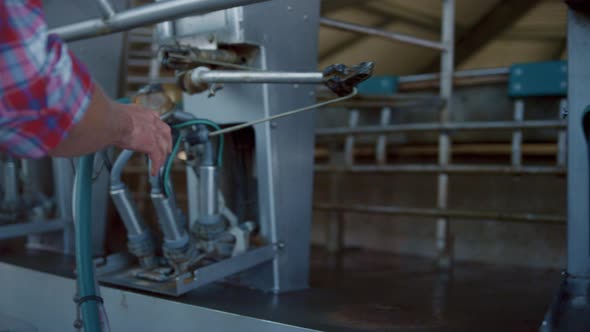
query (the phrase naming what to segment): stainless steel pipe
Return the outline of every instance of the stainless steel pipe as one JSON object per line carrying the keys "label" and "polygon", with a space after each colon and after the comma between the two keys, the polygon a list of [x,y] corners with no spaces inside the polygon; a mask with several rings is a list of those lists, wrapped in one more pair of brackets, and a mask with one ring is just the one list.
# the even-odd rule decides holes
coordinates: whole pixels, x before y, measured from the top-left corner
{"label": "stainless steel pipe", "polygon": [[101,11],[102,16],[105,20],[115,15],[116,13],[114,9],[110,3],[109,0],[97,0],[97,2]]}
{"label": "stainless steel pipe", "polygon": [[213,166],[199,166],[199,193],[198,197],[199,201],[199,217],[198,222],[201,224],[213,224],[219,221],[219,212],[217,192],[218,192],[217,175],[217,167]]}
{"label": "stainless steel pipe", "polygon": [[320,72],[305,72],[301,73],[295,72],[279,72],[257,71],[233,71],[207,70],[203,68],[197,68],[191,72],[191,81],[196,85],[202,84],[223,83],[258,83],[293,84],[321,84],[323,81],[323,74]]}
{"label": "stainless steel pipe", "polygon": [[193,15],[199,15],[221,10],[247,5],[268,1],[269,0],[170,0],[172,1],[159,2],[142,6],[117,13],[106,19],[92,19],[52,29],[48,32],[56,34],[66,41],[72,41],[90,38],[128,30],[139,27],[176,19]]}

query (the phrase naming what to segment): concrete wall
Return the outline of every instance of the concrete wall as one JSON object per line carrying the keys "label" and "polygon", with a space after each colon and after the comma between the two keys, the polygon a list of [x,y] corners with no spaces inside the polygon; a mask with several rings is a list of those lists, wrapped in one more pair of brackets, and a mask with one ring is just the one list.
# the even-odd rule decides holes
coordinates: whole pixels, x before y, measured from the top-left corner
{"label": "concrete wall", "polygon": [[[504,263],[538,267],[561,268],[565,266],[565,227],[560,225],[512,223],[489,220],[452,220],[456,259],[461,260]],[[451,175],[449,204],[451,209],[460,209],[564,215],[566,206],[565,177],[555,176],[455,175]],[[434,238],[435,226],[433,218],[366,215],[344,213],[344,246],[357,246],[398,253],[431,257],[435,255]],[[377,205],[390,205],[416,207],[436,207],[436,175],[428,174],[351,174],[341,177],[340,199],[342,203]],[[455,119],[469,121],[494,120],[507,120],[512,118],[512,102],[506,95],[506,85],[458,89],[453,102]],[[538,99],[527,102],[526,119],[558,118],[557,99]],[[394,110],[394,122],[432,121],[437,112],[416,109],[410,111]],[[316,211],[314,215],[313,242],[317,244],[325,243],[326,220],[337,217],[335,213]],[[331,174],[317,173],[315,179],[315,202],[329,202]],[[487,132],[456,135],[454,141],[473,141],[492,142],[508,141],[510,133],[491,134]],[[543,130],[525,133],[525,142],[543,142],[554,139],[556,132]],[[333,112],[319,115],[318,126],[342,125],[343,112],[338,116]],[[404,142],[429,141],[433,136],[396,137]],[[487,161],[494,163],[509,163],[508,156]],[[525,159],[524,164],[539,163],[551,163],[551,160],[529,160]],[[375,116],[364,114],[365,119]],[[477,163],[486,161],[478,158]]]}

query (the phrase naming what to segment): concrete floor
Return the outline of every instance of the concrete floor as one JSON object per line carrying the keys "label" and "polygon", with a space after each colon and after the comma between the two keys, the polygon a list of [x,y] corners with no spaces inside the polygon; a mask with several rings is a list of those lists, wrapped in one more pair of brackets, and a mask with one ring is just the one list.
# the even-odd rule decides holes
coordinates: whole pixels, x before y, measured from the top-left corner
{"label": "concrete floor", "polygon": [[[349,250],[338,260],[316,251],[313,260],[312,288],[329,289],[334,292],[344,294],[345,300],[328,309],[329,316],[334,318],[335,330],[345,327],[365,331],[470,331],[537,331],[545,313],[559,285],[560,276],[558,271],[471,263],[458,263],[451,274],[437,271],[430,259],[382,254],[360,250]],[[325,262],[330,262],[332,266],[326,266]]]}
{"label": "concrete floor", "polygon": [[[330,257],[321,250],[313,250],[311,289],[278,296],[216,283],[172,300],[189,304],[286,324],[327,331],[536,331],[558,285],[560,276],[559,271],[492,265],[458,263],[452,274],[437,272],[430,260],[420,258],[349,249],[339,257]],[[1,261],[54,273],[71,276],[73,260],[56,255],[37,252],[30,252],[26,254],[5,254],[0,257]]]}

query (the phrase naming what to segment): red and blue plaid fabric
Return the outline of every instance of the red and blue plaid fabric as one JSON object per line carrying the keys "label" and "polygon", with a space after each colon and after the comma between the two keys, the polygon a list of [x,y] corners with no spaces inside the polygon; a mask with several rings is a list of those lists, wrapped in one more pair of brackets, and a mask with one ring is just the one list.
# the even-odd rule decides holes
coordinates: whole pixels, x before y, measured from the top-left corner
{"label": "red and blue plaid fabric", "polygon": [[0,0],[0,149],[18,157],[40,157],[45,155],[65,138],[70,128],[81,119],[90,102],[93,86],[93,82],[86,68],[68,49],[64,42],[57,35],[49,35],[42,10],[41,0]]}

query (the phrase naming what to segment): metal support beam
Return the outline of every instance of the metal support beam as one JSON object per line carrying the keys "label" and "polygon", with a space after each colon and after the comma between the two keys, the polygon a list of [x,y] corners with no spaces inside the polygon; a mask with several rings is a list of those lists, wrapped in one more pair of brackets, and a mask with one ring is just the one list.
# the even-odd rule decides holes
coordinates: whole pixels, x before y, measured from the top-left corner
{"label": "metal support beam", "polygon": [[[540,2],[537,0],[521,0],[517,1],[509,0],[501,0],[491,11],[486,14],[470,29],[457,39],[456,46],[455,64],[459,66],[472,55],[483,47],[488,43],[499,36],[508,29],[525,14],[536,5]],[[439,65],[436,60],[424,70],[429,72],[436,71]]]}
{"label": "metal support beam", "polygon": [[[587,87],[590,81],[590,67],[587,62],[590,57],[590,45],[588,38],[590,31],[590,14],[570,9],[568,15],[568,119],[567,141],[568,146],[567,163],[568,167],[567,192],[567,270],[562,274],[563,278],[559,290],[548,310],[539,330],[543,332],[558,331],[587,331],[590,327],[590,296],[588,290],[590,286],[590,203],[589,162],[590,156],[590,123],[587,112],[590,105],[590,98]],[[587,1],[570,1],[579,4]]]}
{"label": "metal support beam", "polygon": [[[374,2],[368,3],[361,7],[362,10],[372,15],[377,15],[381,17],[386,18],[392,21],[400,22],[415,27],[440,35],[442,23],[440,18],[428,14],[421,10],[417,10],[402,5],[395,3],[379,1],[380,2]],[[461,31],[463,28],[456,25],[455,28]]]}
{"label": "metal support beam", "polygon": [[316,130],[316,136],[344,136],[352,134],[363,135],[376,135],[388,133],[413,132],[430,131],[441,131],[445,132],[458,131],[474,131],[495,130],[504,131],[522,129],[561,129],[566,127],[566,121],[562,120],[529,120],[520,122],[510,121],[471,122],[454,122],[432,123],[420,123],[404,124],[384,126],[361,126],[354,128],[345,127],[323,128]]}
{"label": "metal support beam", "polygon": [[66,224],[63,220],[41,220],[39,221],[31,222],[8,225],[0,227],[0,240],[21,237],[33,234],[45,233],[54,231],[63,230]]}
{"label": "metal support beam", "polygon": [[49,33],[57,34],[66,41],[72,41],[105,35],[123,31],[147,25],[154,24],[187,16],[204,14],[220,10],[268,1],[269,0],[170,0],[172,1],[159,2],[120,12],[115,14],[107,19],[97,18],[64,26],[50,30]]}
{"label": "metal support beam", "polygon": [[479,175],[483,174],[514,175],[565,175],[566,171],[565,167],[543,166],[522,166],[518,167],[498,165],[448,165],[443,167],[438,165],[410,164],[404,165],[362,165],[346,166],[324,165],[315,165],[315,172],[339,172],[362,173],[443,173],[456,174]]}
{"label": "metal support beam", "polygon": [[109,0],[97,0],[97,2],[101,11],[102,16],[105,20],[115,15],[116,13],[114,9],[110,3]]}
{"label": "metal support beam", "polygon": [[[454,38],[455,12],[455,0],[442,0],[442,43],[447,46],[441,56],[440,63],[440,97],[446,101],[445,105],[440,111],[439,116],[440,126],[445,126],[452,118],[452,103],[454,68],[455,61]],[[453,250],[453,242],[450,227],[449,216],[439,216],[436,225],[436,246],[438,258],[437,265],[442,268],[449,268],[452,266]],[[441,168],[447,167],[450,164],[452,155],[451,150],[451,139],[449,131],[440,131],[438,142],[438,163]],[[442,172],[438,174],[437,189],[437,208],[443,210],[447,210],[449,192],[448,185],[449,180],[447,173]]]}
{"label": "metal support beam", "polygon": [[568,246],[567,273],[575,277],[590,278],[590,208],[589,161],[589,143],[586,138],[582,124],[585,109],[590,105],[590,97],[588,93],[588,85],[590,81],[590,67],[587,62],[590,57],[590,44],[587,39],[590,32],[590,15],[570,10],[568,18],[568,130],[567,136],[568,148],[568,215]]}
{"label": "metal support beam", "polygon": [[[522,165],[522,146],[523,136],[522,129],[516,129],[512,135],[512,148],[511,161],[513,166],[518,167]],[[520,99],[514,102],[514,111],[513,118],[516,123],[522,123],[524,120],[524,116],[525,104],[524,100]]]}
{"label": "metal support beam", "polygon": [[340,10],[345,8],[358,6],[363,5],[370,1],[360,0],[321,0],[321,13],[326,14],[333,11]]}
{"label": "metal support beam", "polygon": [[[320,52],[319,57],[320,62],[325,60],[341,52],[345,49],[351,48],[365,40],[369,35],[359,33],[356,35],[346,39],[332,47],[324,51]],[[374,29],[383,29],[390,24],[394,22],[394,20],[388,18],[380,21],[375,25]]]}
{"label": "metal support beam", "polygon": [[504,213],[488,211],[456,210],[429,208],[416,208],[389,206],[370,206],[357,204],[337,205],[322,203],[314,204],[314,209],[318,210],[337,211],[365,214],[376,214],[406,216],[439,217],[448,218],[456,218],[466,220],[485,220],[493,222],[497,221],[508,222],[543,223],[561,225],[565,225],[565,217],[554,215],[547,215],[524,213]]}
{"label": "metal support beam", "polygon": [[409,35],[381,30],[365,26],[322,17],[320,20],[320,24],[327,27],[338,29],[346,31],[350,31],[367,34],[368,35],[384,38],[390,40],[414,45],[433,49],[441,51],[445,50],[447,44],[414,37]]}

